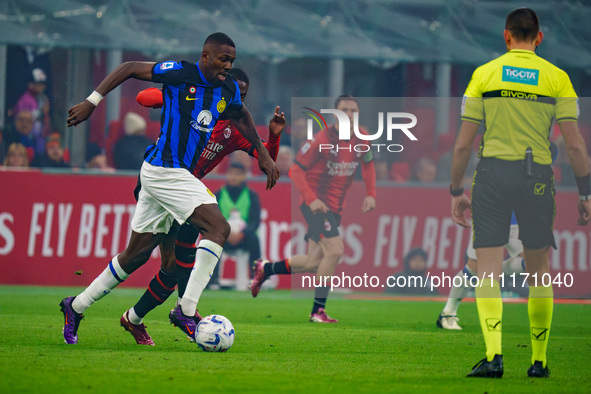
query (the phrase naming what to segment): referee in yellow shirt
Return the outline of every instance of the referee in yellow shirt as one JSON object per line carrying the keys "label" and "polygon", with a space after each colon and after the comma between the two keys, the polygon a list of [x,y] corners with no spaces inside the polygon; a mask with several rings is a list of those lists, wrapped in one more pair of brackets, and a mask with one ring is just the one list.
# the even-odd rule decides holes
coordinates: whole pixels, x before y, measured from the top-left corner
{"label": "referee in yellow shirt", "polygon": [[[554,184],[548,138],[553,119],[557,121],[566,142],[569,159],[575,175],[580,195],[578,224],[585,225],[591,220],[591,191],[587,150],[578,128],[578,100],[567,73],[534,54],[543,37],[536,14],[532,9],[518,8],[507,17],[504,36],[508,52],[475,70],[464,96],[462,107],[462,124],[454,146],[450,191],[452,198],[452,216],[454,221],[462,226],[470,227],[464,211],[471,207],[474,232],[473,244],[478,259],[477,274],[479,278],[485,278],[475,290],[477,308],[486,347],[486,357],[473,368],[468,377],[503,377],[502,348],[502,302],[499,281],[502,272],[503,246],[508,242],[511,212],[515,212],[520,230],[519,237],[523,244],[529,287],[528,310],[532,348],[531,365],[527,372],[530,377],[549,377],[546,354],[553,310],[553,288],[549,280],[549,246],[556,248],[552,229],[555,212]],[[463,193],[462,180],[471,152],[472,142],[482,121],[486,127],[479,150],[480,161],[474,174],[472,190],[472,201]]]}

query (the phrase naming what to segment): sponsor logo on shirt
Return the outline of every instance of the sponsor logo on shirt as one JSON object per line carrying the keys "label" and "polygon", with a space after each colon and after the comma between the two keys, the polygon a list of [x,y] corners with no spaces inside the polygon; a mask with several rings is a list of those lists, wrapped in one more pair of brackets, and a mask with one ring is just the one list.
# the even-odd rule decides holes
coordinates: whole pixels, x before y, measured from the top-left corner
{"label": "sponsor logo on shirt", "polygon": [[502,81],[507,82],[519,83],[524,84],[533,85],[537,86],[539,78],[539,70],[507,66],[503,66],[502,75]]}
{"label": "sponsor logo on shirt", "polygon": [[196,122],[195,120],[191,120],[190,124],[193,129],[206,133],[210,131],[209,125],[212,121],[213,117],[210,111],[208,110],[203,110],[198,114]]}
{"label": "sponsor logo on shirt", "polygon": [[508,90],[502,90],[501,92],[501,96],[504,97],[510,97],[524,99],[528,100],[537,101],[537,95],[532,93]]}
{"label": "sponsor logo on shirt", "polygon": [[217,153],[221,152],[225,147],[224,145],[217,142],[214,142],[210,140],[200,156],[206,160],[213,160],[217,155]]}
{"label": "sponsor logo on shirt", "polygon": [[353,176],[359,164],[358,162],[335,162],[328,160],[326,164],[329,176]]}

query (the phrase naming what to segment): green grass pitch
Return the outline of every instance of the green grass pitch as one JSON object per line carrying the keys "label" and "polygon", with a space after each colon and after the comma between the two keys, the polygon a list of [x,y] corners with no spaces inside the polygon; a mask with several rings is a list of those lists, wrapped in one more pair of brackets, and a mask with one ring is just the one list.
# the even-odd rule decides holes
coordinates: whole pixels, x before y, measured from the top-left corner
{"label": "green grass pitch", "polygon": [[385,392],[518,393],[591,392],[591,305],[555,305],[554,318],[549,348],[549,366],[552,373],[549,379],[531,379],[526,376],[530,355],[526,304],[504,304],[504,343],[505,376],[501,379],[468,379],[464,377],[485,353],[474,303],[464,303],[459,310],[464,331],[448,332],[435,328],[435,320],[442,307],[441,303],[425,302],[330,299],[328,306],[329,313],[341,321],[335,325],[320,325],[307,322],[312,300],[294,298],[286,291],[264,292],[255,300],[249,294],[227,291],[205,291],[199,306],[203,314],[223,314],[232,321],[236,330],[235,345],[226,353],[204,353],[186,339],[180,330],[168,324],[167,315],[173,304],[172,299],[148,315],[145,322],[157,346],[137,346],[132,337],[119,326],[119,317],[143,292],[137,289],[117,289],[89,309],[79,328],[79,345],[64,345],[61,333],[63,318],[58,305],[62,297],[77,294],[81,289],[0,286],[0,393],[34,392],[47,393],[99,392],[103,393],[226,392]]}

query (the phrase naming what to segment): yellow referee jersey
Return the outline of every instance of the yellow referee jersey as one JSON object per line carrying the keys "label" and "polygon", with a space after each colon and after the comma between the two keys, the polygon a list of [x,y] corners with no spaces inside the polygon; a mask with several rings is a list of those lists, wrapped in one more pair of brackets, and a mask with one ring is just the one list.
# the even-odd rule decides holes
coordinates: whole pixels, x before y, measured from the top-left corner
{"label": "yellow referee jersey", "polygon": [[528,50],[512,50],[507,53],[476,69],[466,90],[462,104],[461,120],[479,123],[484,122],[485,130],[479,152],[479,157],[492,157],[512,161],[524,159],[527,146],[532,148],[534,161],[540,164],[552,164],[548,139],[553,117],[559,122],[566,121],[578,121],[578,100],[567,73]]}

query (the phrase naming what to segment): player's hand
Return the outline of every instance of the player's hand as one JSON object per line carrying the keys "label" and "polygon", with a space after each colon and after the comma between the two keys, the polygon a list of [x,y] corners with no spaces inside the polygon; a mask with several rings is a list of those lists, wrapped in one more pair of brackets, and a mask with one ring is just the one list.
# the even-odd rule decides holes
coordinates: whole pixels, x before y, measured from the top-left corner
{"label": "player's hand", "polygon": [[260,170],[267,175],[267,184],[266,189],[268,190],[272,189],[275,185],[280,176],[279,168],[277,166],[270,156],[267,150],[263,146],[263,149],[258,149],[258,162]]}
{"label": "player's hand", "polygon": [[460,196],[454,197],[452,195],[451,208],[451,212],[453,221],[457,224],[461,226],[469,228],[470,224],[468,219],[464,213],[467,209],[471,208],[471,202],[469,198],[464,194]]}
{"label": "player's hand", "polygon": [[317,199],[312,202],[309,206],[314,215],[320,212],[324,213],[328,213],[329,209],[326,204],[319,199]]}
{"label": "player's hand", "polygon": [[137,96],[136,95],[136,100],[140,105],[151,108],[161,108],[163,105],[163,97],[161,89],[156,88],[152,87],[153,88],[148,88],[139,92]]}
{"label": "player's hand", "polygon": [[279,113],[281,107],[277,106],[273,117],[270,121],[269,126],[269,132],[276,136],[279,136],[285,127],[286,125],[286,120],[283,112],[282,111],[280,115]]}
{"label": "player's hand", "polygon": [[366,196],[366,197],[363,202],[362,207],[362,213],[366,213],[371,211],[376,208],[376,203],[375,198],[374,198],[371,196]]}
{"label": "player's hand", "polygon": [[93,112],[96,107],[90,102],[86,100],[74,106],[68,110],[69,117],[67,119],[67,127],[75,126],[81,123],[89,118]]}
{"label": "player's hand", "polygon": [[578,201],[577,208],[578,208],[579,216],[577,223],[579,225],[584,226],[588,224],[591,220],[591,201]]}
{"label": "player's hand", "polygon": [[226,242],[230,245],[235,246],[241,243],[244,238],[244,233],[242,232],[231,232]]}

